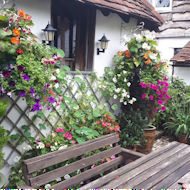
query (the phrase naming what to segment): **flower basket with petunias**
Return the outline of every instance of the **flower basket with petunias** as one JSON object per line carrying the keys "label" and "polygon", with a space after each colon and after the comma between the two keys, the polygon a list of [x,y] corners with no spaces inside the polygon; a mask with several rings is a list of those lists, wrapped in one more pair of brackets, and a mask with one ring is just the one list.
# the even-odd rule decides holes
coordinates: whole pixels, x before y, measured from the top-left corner
{"label": "flower basket with petunias", "polygon": [[[52,47],[45,46],[37,42],[35,37],[31,31],[32,22],[31,17],[21,10],[5,9],[0,11],[0,23],[4,24],[0,31],[0,50],[1,48],[0,57],[1,61],[0,68],[0,93],[5,95],[12,96],[13,93],[21,97],[25,97],[28,104],[31,105],[31,111],[37,111],[43,109],[44,99],[47,100],[45,104],[51,104],[55,102],[55,94],[52,90],[58,86],[57,82],[56,77],[59,71],[55,71],[55,65],[59,64],[60,56],[55,49],[50,48]],[[61,56],[65,56],[64,55],[63,51]]]}
{"label": "flower basket with petunias", "polygon": [[130,39],[126,39],[126,45],[127,47],[125,51],[120,51],[114,56],[113,63],[114,61],[113,68],[105,68],[105,75],[100,80],[100,87],[102,90],[104,95],[108,97],[112,97],[119,100],[122,104],[123,108],[133,107],[135,109],[140,109],[142,104],[150,105],[151,108],[155,106],[156,111],[165,111],[167,102],[170,98],[167,93],[169,85],[166,76],[166,72],[167,64],[161,61],[160,55],[157,49],[157,44],[154,37],[153,33],[148,33],[144,35],[136,34]]}

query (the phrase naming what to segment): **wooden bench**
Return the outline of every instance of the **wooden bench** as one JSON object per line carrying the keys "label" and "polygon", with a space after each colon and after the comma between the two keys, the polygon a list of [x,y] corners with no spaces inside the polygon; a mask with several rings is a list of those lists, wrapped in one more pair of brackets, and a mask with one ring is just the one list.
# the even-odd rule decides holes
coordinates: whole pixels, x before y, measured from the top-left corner
{"label": "wooden bench", "polygon": [[[143,154],[135,152],[125,149],[121,148],[118,144],[120,138],[115,134],[109,134],[96,139],[72,146],[65,149],[53,152],[40,156],[35,157],[30,159],[24,160],[22,166],[23,173],[25,180],[26,185],[18,188],[35,188],[44,187],[44,185],[56,180],[58,178],[64,177],[67,174],[71,175],[74,171],[75,172],[79,170],[82,172],[70,178],[57,183],[51,187],[51,189],[62,190],[65,188],[71,188],[76,185],[82,182],[86,185],[92,181],[100,177],[100,174],[106,172],[106,174],[113,171],[117,167],[121,168],[125,165],[132,161],[137,159],[143,156]],[[51,170],[52,171],[43,172],[45,168],[50,168],[48,167],[57,165],[71,159],[74,158],[77,160],[67,165],[61,166]],[[104,159],[112,157],[114,154],[115,158],[95,167],[90,167],[95,163],[100,161]],[[83,154],[91,152],[96,150],[101,150],[101,152],[98,152],[86,158]],[[42,173],[36,176],[32,175],[38,172],[42,171]],[[106,146],[110,146],[110,149],[106,150],[103,148]]]}

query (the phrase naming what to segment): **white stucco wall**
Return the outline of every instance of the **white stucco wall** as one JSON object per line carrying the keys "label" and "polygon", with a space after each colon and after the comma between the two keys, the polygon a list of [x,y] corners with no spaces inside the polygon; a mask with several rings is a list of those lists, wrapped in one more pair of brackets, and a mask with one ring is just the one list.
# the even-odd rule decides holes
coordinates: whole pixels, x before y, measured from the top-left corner
{"label": "white stucco wall", "polygon": [[[190,40],[190,38],[186,37],[187,38],[162,38],[158,39],[158,47],[161,53],[161,55],[163,59],[169,61],[174,55],[174,48],[183,48]],[[174,75],[175,75],[183,79],[184,79],[185,82],[190,85],[190,68],[186,67],[175,67],[174,70]],[[170,75],[172,74],[172,67],[170,66],[168,70]],[[172,64],[172,62],[169,62],[169,64]]]}
{"label": "white stucco wall", "polygon": [[44,29],[50,20],[51,16],[50,5],[50,0],[15,0],[16,6],[17,9],[21,9],[28,14],[32,16],[32,19],[34,23],[34,28],[33,26],[32,31],[39,39],[40,42],[44,38],[43,34],[42,29]]}
{"label": "white stucco wall", "polygon": [[[120,50],[125,50],[125,47],[123,46],[122,39],[124,34],[128,34],[130,37],[132,34],[134,29],[136,28],[137,20],[132,18],[130,19],[129,23],[124,23],[120,17],[116,14],[112,13],[108,16],[104,16],[99,10],[97,11],[96,22],[95,39],[94,60],[94,65],[93,70],[99,74],[97,75],[102,75],[104,72],[104,67],[110,66],[112,63],[113,56]],[[105,51],[105,53],[101,53],[97,56],[97,48],[99,47],[99,43],[98,41],[103,35],[104,33],[109,41],[108,47]]]}

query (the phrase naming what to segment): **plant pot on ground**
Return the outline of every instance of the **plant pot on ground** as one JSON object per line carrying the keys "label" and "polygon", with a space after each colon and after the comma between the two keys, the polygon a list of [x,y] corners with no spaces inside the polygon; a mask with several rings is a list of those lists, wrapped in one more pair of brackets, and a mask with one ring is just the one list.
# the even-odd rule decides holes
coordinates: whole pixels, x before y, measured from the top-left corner
{"label": "plant pot on ground", "polygon": [[152,125],[148,125],[145,129],[144,127],[144,141],[140,144],[142,145],[137,147],[137,151],[141,152],[142,153],[147,154],[151,152],[154,142],[155,138],[155,135],[156,127]]}

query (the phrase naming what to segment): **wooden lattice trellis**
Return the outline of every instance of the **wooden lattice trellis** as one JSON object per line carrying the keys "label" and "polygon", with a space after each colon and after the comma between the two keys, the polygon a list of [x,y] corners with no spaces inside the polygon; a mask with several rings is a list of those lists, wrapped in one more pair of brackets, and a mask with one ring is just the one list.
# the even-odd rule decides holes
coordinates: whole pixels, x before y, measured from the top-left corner
{"label": "wooden lattice trellis", "polygon": [[[60,120],[62,112],[55,107],[53,107],[51,111],[46,111],[44,114],[45,118],[41,119],[39,117],[35,117],[35,113],[30,112],[30,108],[22,97],[15,96],[9,97],[10,101],[10,104],[7,110],[7,114],[0,122],[3,127],[9,131],[9,135],[17,134],[20,138],[16,141],[9,141],[4,149],[5,157],[5,167],[9,168],[13,165],[18,161],[20,157],[26,150],[22,148],[28,145],[30,136],[22,130],[22,126],[29,126],[31,131],[32,137],[36,138],[39,136],[46,136]],[[88,87],[86,93],[93,95],[98,103],[106,106],[107,109],[113,113],[115,112],[112,108],[113,100],[106,101],[98,88],[97,82],[95,79],[92,83],[90,80],[90,72],[82,72],[82,75],[79,76],[85,83]],[[77,74],[76,72],[72,72],[72,73],[64,91],[63,96],[65,95],[70,97],[77,102],[77,95],[80,90],[80,86],[74,78]],[[41,130],[39,124],[49,126],[48,130]],[[52,121],[51,117],[52,113],[57,114]],[[69,109],[69,107],[65,101],[66,109]],[[70,90],[70,86],[75,87]],[[82,106],[78,103],[79,107]]]}

